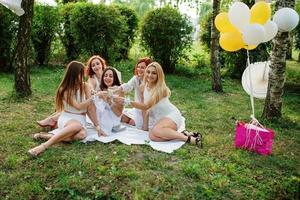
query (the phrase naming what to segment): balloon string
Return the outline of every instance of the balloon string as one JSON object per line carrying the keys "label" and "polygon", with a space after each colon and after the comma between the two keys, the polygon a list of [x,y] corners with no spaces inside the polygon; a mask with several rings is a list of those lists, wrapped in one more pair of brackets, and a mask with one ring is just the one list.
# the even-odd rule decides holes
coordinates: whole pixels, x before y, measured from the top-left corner
{"label": "balloon string", "polygon": [[252,82],[251,71],[250,60],[249,56],[249,52],[247,49],[247,65],[249,68],[249,74],[250,90],[250,98],[252,110],[252,113],[251,118],[255,118],[254,104],[253,89]]}

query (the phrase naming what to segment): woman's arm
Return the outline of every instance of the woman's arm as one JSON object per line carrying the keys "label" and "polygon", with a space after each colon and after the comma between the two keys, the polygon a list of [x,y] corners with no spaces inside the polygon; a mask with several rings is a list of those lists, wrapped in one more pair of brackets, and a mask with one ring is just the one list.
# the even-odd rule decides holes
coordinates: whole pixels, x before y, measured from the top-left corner
{"label": "woman's arm", "polygon": [[149,129],[149,111],[142,111],[143,123],[143,127],[141,128],[145,131],[148,131]]}
{"label": "woman's arm", "polygon": [[[74,99],[76,98],[72,98],[71,101],[71,105],[75,108],[79,110],[85,109],[86,108],[92,103],[93,97],[90,95],[85,96],[87,97],[85,101],[79,103]],[[84,83],[84,90],[85,94],[89,94],[85,91],[91,91],[89,84]],[[66,92],[64,95],[64,99],[67,99]]]}
{"label": "woman's arm", "polygon": [[113,103],[111,105],[112,110],[117,116],[121,116],[123,112],[124,106],[124,92],[120,91],[119,93],[118,91],[118,95],[117,97],[113,97]]}
{"label": "woman's arm", "polygon": [[133,76],[128,82],[121,85],[122,90],[126,93],[131,92],[129,91],[133,91],[131,90],[135,87],[136,77],[137,76]]}
{"label": "woman's arm", "polygon": [[89,77],[88,79],[88,83],[91,85],[91,89],[95,90],[96,88],[96,82],[94,78]]}

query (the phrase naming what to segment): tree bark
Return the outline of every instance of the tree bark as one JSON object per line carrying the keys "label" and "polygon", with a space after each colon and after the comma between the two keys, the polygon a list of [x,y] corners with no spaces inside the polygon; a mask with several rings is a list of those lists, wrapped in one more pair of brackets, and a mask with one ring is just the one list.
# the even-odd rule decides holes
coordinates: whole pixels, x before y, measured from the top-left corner
{"label": "tree bark", "polygon": [[33,14],[33,10],[34,0],[23,0],[20,6],[24,9],[25,13],[25,14],[20,17],[18,32],[17,38],[17,42],[15,58],[15,81],[14,86],[16,93],[18,97],[25,97],[31,95],[32,91],[31,90],[31,84],[30,79],[29,68],[27,63],[29,44],[31,32]]}
{"label": "tree bark", "polygon": [[289,40],[287,45],[287,49],[286,58],[288,60],[292,59],[292,55],[293,43],[293,38],[292,34],[289,34],[289,38],[288,36]]}
{"label": "tree bark", "polygon": [[218,41],[219,35],[214,23],[214,20],[218,13],[219,13],[220,5],[220,0],[214,0],[213,3],[213,12],[212,19],[211,24],[212,22],[211,29],[211,45],[210,58],[211,62],[212,78],[212,90],[216,92],[223,92],[222,86],[221,83],[220,64],[219,63],[219,50]]}
{"label": "tree bark", "polygon": [[[271,63],[270,67],[271,69],[269,73],[268,87],[267,96],[265,100],[265,104],[263,112],[261,117],[268,119],[278,118],[282,116],[282,100],[283,90],[285,79],[286,59],[286,55],[287,47],[289,40],[289,32],[278,32],[277,36],[273,39],[273,45],[271,55]],[[277,1],[276,6],[277,10],[283,7],[294,7],[294,0],[284,0],[282,1]]]}

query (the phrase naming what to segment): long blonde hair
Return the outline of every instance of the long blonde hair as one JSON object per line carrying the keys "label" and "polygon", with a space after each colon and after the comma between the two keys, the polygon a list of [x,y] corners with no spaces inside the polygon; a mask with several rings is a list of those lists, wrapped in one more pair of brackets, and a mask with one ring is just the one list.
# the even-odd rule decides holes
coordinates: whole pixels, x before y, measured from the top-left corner
{"label": "long blonde hair", "polygon": [[[67,68],[64,76],[57,90],[56,95],[56,111],[62,111],[64,108],[63,104],[63,100],[65,100],[68,104],[72,105],[72,97],[77,93],[75,92],[79,89],[80,93],[81,101],[84,93],[84,86],[83,82],[84,72],[84,66],[82,63],[75,61],[71,61],[67,66]],[[64,99],[64,96],[66,92],[66,99]]]}
{"label": "long blonde hair", "polygon": [[[151,98],[149,101],[151,106],[155,105],[157,103],[163,98],[171,95],[170,89],[168,87],[165,82],[165,78],[163,70],[160,64],[156,62],[152,62],[147,66],[145,71],[147,71],[149,67],[154,67],[156,70],[157,76],[157,80],[154,86],[151,88],[150,93]],[[146,89],[145,87],[147,86],[148,82],[146,76],[145,74],[143,84],[140,86],[144,89]]]}

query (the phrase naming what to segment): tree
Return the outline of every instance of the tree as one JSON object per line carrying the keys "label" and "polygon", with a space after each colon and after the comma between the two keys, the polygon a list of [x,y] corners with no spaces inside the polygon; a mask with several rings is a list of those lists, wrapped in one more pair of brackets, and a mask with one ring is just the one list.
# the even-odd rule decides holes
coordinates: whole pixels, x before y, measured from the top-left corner
{"label": "tree", "polygon": [[[296,49],[300,50],[300,24],[297,24],[299,25],[295,28],[294,32],[295,34],[295,49]],[[295,7],[298,14],[300,15],[300,1],[296,1],[296,3]],[[298,58],[298,62],[300,62],[300,52],[299,50]]]}
{"label": "tree", "polygon": [[[281,114],[282,106],[282,97],[285,78],[286,61],[286,57],[287,45],[289,41],[289,32],[281,32],[279,31],[277,35],[273,40],[273,45],[271,55],[271,63],[270,67],[271,69],[269,73],[269,79],[267,95],[263,112],[262,117],[267,119],[271,119],[281,117],[282,113]],[[283,0],[281,1],[277,1],[275,6],[277,10],[283,7],[294,7],[294,0]]]}
{"label": "tree", "polygon": [[211,60],[212,80],[212,89],[216,92],[223,92],[221,81],[220,67],[218,57],[219,59],[219,50],[218,41],[219,35],[215,25],[214,24],[214,20],[218,13],[219,13],[220,5],[220,0],[213,0],[213,8],[211,24],[211,45],[210,56]]}
{"label": "tree", "polygon": [[15,81],[14,86],[17,96],[21,97],[25,97],[30,95],[32,93],[31,88],[29,69],[27,62],[28,54],[29,44],[31,33],[32,22],[33,14],[34,0],[23,0],[20,6],[24,9],[25,13],[25,14],[20,17],[18,32],[17,37],[17,42],[15,58]]}

